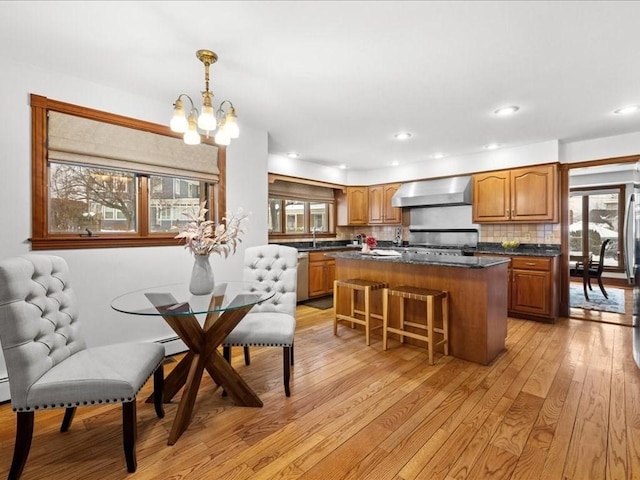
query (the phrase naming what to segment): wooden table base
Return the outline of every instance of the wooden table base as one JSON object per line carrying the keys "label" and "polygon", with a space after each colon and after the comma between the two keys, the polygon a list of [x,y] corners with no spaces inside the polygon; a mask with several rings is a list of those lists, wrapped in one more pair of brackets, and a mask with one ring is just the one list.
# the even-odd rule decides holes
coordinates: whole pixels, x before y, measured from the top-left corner
{"label": "wooden table base", "polygon": [[[237,405],[253,407],[262,407],[263,403],[240,376],[222,356],[217,349],[227,336],[253,306],[254,304],[223,312],[219,317],[217,313],[209,313],[202,328],[195,316],[189,313],[189,304],[183,303],[168,308],[156,306],[165,320],[184,342],[190,350],[167,377],[163,394],[163,402],[168,404],[183,386],[184,388],[168,441],[169,446],[175,444],[190,423],[197,394],[205,369],[215,383],[221,386]],[[149,397],[148,402],[153,399]]]}

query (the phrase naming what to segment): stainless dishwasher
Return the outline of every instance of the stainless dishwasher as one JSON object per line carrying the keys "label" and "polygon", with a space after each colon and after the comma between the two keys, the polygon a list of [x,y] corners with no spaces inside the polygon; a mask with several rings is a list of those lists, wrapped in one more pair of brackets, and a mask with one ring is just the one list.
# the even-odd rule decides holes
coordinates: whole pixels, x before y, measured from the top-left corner
{"label": "stainless dishwasher", "polygon": [[309,256],[308,252],[299,252],[298,255],[297,284],[297,302],[306,301],[309,297]]}

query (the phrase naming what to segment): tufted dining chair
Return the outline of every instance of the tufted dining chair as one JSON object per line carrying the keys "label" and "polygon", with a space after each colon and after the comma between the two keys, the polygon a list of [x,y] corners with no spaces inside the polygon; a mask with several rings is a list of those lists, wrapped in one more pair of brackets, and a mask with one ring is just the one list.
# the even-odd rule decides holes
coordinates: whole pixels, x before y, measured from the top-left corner
{"label": "tufted dining chair", "polygon": [[137,431],[136,416],[136,395],[153,373],[154,377],[154,403],[157,416],[164,417],[162,402],[164,346],[153,343],[126,343],[88,348],[81,334],[76,297],[70,281],[70,273],[65,259],[55,256],[30,254],[0,261],[0,340],[7,368],[12,407],[17,414],[16,442],[8,479],[13,480],[20,478],[28,456],[33,436],[35,410],[66,408],[60,432],[69,431],[77,406],[122,402],[123,444],[127,468],[130,473],[136,470],[135,444]]}
{"label": "tufted dining chair", "polygon": [[297,285],[297,248],[278,245],[263,245],[245,249],[243,276],[244,281],[262,283],[275,290],[275,295],[268,300],[255,306],[239,323],[223,342],[223,354],[227,361],[231,362],[231,346],[244,346],[245,364],[250,365],[249,346],[271,346],[283,348],[284,387],[286,396],[290,396],[290,365],[293,365],[294,355],[294,334],[296,325]]}

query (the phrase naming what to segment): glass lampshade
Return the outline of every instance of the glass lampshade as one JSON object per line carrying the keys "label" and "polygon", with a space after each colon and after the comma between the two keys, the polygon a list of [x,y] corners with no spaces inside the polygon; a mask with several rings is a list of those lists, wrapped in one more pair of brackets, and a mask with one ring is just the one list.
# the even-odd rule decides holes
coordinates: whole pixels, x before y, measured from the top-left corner
{"label": "glass lampshade", "polygon": [[213,107],[209,106],[203,105],[202,110],[197,122],[197,126],[202,130],[207,131],[212,131],[216,129],[216,120]]}
{"label": "glass lampshade", "polygon": [[221,145],[229,145],[231,140],[227,133],[226,132],[225,128],[220,128],[216,134],[214,139],[216,144]]}
{"label": "glass lampshade", "polygon": [[239,137],[239,128],[236,119],[237,117],[230,112],[226,117],[224,125],[224,129],[229,138],[234,139]]}
{"label": "glass lampshade", "polygon": [[185,115],[183,105],[181,100],[177,100],[175,104],[173,115],[170,122],[170,129],[175,132],[181,133],[185,133],[188,129],[188,121]]}
{"label": "glass lampshade", "polygon": [[196,118],[194,113],[192,113],[189,118],[188,123],[188,130],[184,134],[183,139],[186,144],[191,145],[195,145],[200,144],[200,135],[198,135]]}

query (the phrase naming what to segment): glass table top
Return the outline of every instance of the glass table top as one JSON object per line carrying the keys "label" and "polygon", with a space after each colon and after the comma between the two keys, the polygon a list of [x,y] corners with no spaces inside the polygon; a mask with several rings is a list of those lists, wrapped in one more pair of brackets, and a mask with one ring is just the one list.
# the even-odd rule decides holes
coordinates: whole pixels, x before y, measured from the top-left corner
{"label": "glass table top", "polygon": [[121,295],[113,299],[110,306],[115,310],[123,313],[139,315],[158,316],[169,313],[177,316],[182,315],[205,314],[215,312],[222,312],[246,307],[261,303],[275,295],[275,291],[267,285],[256,282],[225,282],[216,284],[212,293],[204,295],[194,295],[189,292],[188,285],[183,283],[157,286],[134,291]]}

